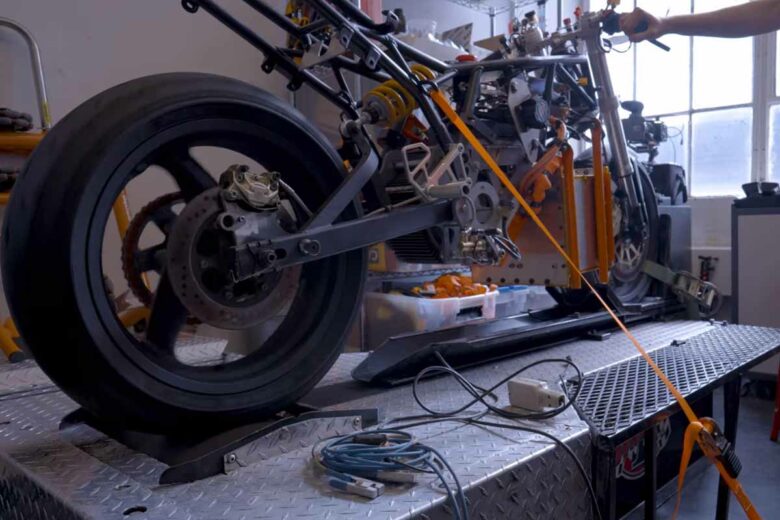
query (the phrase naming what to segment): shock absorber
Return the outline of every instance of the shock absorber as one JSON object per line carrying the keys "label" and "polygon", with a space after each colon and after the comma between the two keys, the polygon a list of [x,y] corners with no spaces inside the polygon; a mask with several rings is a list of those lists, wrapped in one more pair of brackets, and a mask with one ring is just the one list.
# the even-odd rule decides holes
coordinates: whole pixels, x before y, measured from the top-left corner
{"label": "shock absorber", "polygon": [[[412,95],[395,80],[388,80],[368,92],[363,100],[363,111],[369,115],[371,123],[387,127],[394,127],[406,121],[413,111],[417,108],[417,104]],[[410,67],[414,75],[421,81],[426,81],[434,79],[435,75],[431,70],[421,64],[414,64]]]}

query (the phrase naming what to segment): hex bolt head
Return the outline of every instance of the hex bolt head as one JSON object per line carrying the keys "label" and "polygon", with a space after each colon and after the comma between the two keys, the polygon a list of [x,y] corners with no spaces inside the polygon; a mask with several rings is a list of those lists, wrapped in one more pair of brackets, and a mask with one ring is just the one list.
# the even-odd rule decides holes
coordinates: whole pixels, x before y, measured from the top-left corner
{"label": "hex bolt head", "polygon": [[304,239],[299,242],[299,248],[302,253],[308,256],[318,256],[321,251],[320,243],[318,241],[309,239]]}

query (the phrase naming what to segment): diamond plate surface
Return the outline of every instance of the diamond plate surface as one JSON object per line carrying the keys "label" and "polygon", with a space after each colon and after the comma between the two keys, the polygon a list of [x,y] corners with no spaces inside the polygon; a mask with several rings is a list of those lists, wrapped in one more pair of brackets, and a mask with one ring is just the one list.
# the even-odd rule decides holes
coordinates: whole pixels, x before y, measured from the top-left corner
{"label": "diamond plate surface", "polygon": [[368,353],[346,353],[341,355],[336,363],[326,375],[318,384],[317,387],[321,387],[348,382],[352,381],[351,371],[358,366],[368,355]]}
{"label": "diamond plate surface", "polygon": [[[525,366],[544,359],[570,357],[584,374],[638,356],[635,346],[622,334],[615,333],[603,341],[581,340],[503,360],[463,372],[474,383],[483,387],[487,387]],[[633,333],[649,352],[668,345],[674,341],[682,341],[713,328],[708,322],[677,321],[668,323],[649,323],[634,327]],[[407,385],[393,388],[376,395],[370,395],[336,405],[333,409],[370,408],[384,409],[386,401],[391,401],[393,413],[387,412],[388,417],[419,415],[420,411],[413,399],[411,387]],[[423,382],[420,387],[426,397],[426,401],[436,403],[439,410],[456,408],[471,399],[457,383],[447,378],[439,378]],[[560,366],[546,364],[525,372],[524,376],[556,382],[562,371]],[[508,397],[503,393],[499,393],[499,406],[508,405]],[[565,376],[574,376],[573,371],[568,371]]]}
{"label": "diamond plate surface", "polygon": [[[682,342],[659,349],[651,353],[651,357],[683,395],[688,395],[743,367],[780,347],[780,330],[747,326],[716,326],[708,331]],[[585,378],[577,404],[602,435],[611,436],[664,409],[675,402],[674,398],[647,363],[641,358],[634,358],[588,374]]]}
{"label": "diamond plate surface", "polygon": [[28,360],[23,362],[14,364],[6,362],[0,364],[0,398],[11,395],[42,389],[55,387],[52,382],[32,360]]}
{"label": "diamond plate surface", "polygon": [[257,462],[271,459],[279,455],[298,449],[308,448],[317,443],[326,439],[345,435],[362,430],[362,422],[359,416],[354,417],[339,417],[323,419],[314,419],[286,426],[272,432],[238,449],[227,455],[226,467],[227,471],[234,471],[246,466]]}
{"label": "diamond plate surface", "polygon": [[[430,478],[412,487],[390,487],[384,495],[372,501],[348,496],[328,488],[309,466],[310,448],[296,446],[231,473],[184,485],[160,486],[156,483],[165,466],[158,461],[132,451],[84,425],[58,432],[59,419],[77,407],[68,397],[52,389],[45,393],[29,392],[0,401],[0,452],[4,468],[19,468],[21,473],[0,472],[0,486],[32,487],[52,497],[54,503],[73,511],[77,518],[118,519],[242,519],[369,518],[373,519],[448,518],[446,497]],[[585,487],[571,460],[547,439],[530,433],[443,423],[413,429],[418,439],[440,450],[454,468],[467,491],[473,518],[589,518],[591,509]],[[616,335],[602,342],[579,341],[466,371],[467,376],[476,384],[487,385],[538,359],[570,356],[586,373],[637,355],[628,341]],[[419,414],[408,386],[381,391],[367,390],[364,396],[331,408],[379,408],[385,420]],[[670,324],[647,324],[634,328],[638,337],[651,351],[712,329],[707,323],[678,322]],[[587,426],[571,410],[553,419],[532,424],[566,441],[589,466],[589,435]],[[420,396],[437,409],[453,408],[466,399],[453,381],[441,378],[422,382]],[[364,354],[344,355],[321,385],[336,385],[347,381],[348,375]],[[547,365],[527,375],[555,381],[561,373],[561,367]],[[7,513],[8,502],[0,502],[0,518],[16,518]],[[47,504],[43,514],[24,518],[54,518]],[[24,482],[16,483],[16,474],[22,474]],[[506,397],[499,390],[500,402],[506,404]]]}
{"label": "diamond plate surface", "polygon": [[79,520],[85,517],[82,514],[73,510],[34,480],[12,461],[0,455],[1,462],[0,467],[0,511],[4,520]]}

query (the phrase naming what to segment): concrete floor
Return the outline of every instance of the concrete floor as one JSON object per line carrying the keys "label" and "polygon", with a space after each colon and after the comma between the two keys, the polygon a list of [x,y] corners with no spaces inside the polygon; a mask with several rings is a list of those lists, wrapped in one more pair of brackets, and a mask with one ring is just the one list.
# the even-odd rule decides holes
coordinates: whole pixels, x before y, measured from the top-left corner
{"label": "concrete floor", "polygon": [[[743,470],[739,480],[764,520],[780,518],[780,443],[771,443],[769,436],[774,405],[772,401],[753,397],[743,397],[741,402],[737,442],[737,452],[743,464]],[[687,482],[683,494],[679,520],[711,520],[715,518],[718,475],[714,467],[710,467],[697,479]],[[658,511],[657,518],[662,519],[671,518],[675,502],[674,498],[664,504]],[[745,518],[745,514],[732,496],[729,518],[738,519]],[[715,397],[716,418],[722,425],[722,394],[718,393]]]}

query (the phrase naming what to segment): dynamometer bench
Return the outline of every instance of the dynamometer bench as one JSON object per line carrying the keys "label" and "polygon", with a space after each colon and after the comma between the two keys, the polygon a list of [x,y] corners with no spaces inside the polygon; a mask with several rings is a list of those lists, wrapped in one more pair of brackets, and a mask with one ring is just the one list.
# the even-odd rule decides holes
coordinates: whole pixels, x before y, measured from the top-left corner
{"label": "dynamometer bench", "polygon": [[[151,457],[132,450],[84,424],[59,425],[77,406],[54,386],[32,362],[0,367],[0,519],[129,519],[240,519],[353,518],[358,519],[449,518],[447,496],[430,479],[409,487],[391,487],[373,501],[339,493],[326,486],[310,467],[311,447],[318,439],[361,428],[361,418],[346,416],[294,424],[225,457],[223,474],[186,484],[160,485],[160,478],[167,466]],[[663,466],[680,462],[675,444],[680,431],[671,397],[621,334],[596,339],[580,340],[464,371],[475,384],[487,386],[532,361],[570,356],[587,376],[577,405],[588,418],[586,424],[572,409],[552,420],[530,424],[564,440],[592,472],[605,519],[619,517],[650,495],[647,507],[654,507],[654,493],[645,494],[657,477],[665,481]],[[585,483],[568,455],[545,438],[527,433],[444,423],[415,428],[414,435],[441,452],[454,468],[466,490],[473,519],[502,518],[592,518],[593,511]],[[730,381],[730,399],[738,399],[738,377],[752,365],[780,350],[780,330],[699,322],[646,323],[633,327],[636,335],[701,414],[711,414],[713,389]],[[366,355],[346,354],[305,402],[328,411],[378,409],[382,420],[419,414],[408,386],[373,389],[351,381],[350,372]],[[465,399],[453,381],[441,378],[421,383],[421,398],[441,408],[450,408]],[[736,423],[736,406],[727,406],[726,434],[733,434]],[[558,368],[547,365],[529,376],[554,380]],[[641,447],[643,439],[649,440],[650,451]]]}

